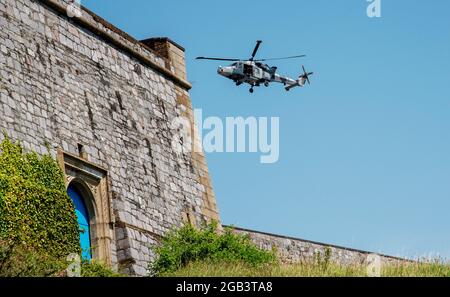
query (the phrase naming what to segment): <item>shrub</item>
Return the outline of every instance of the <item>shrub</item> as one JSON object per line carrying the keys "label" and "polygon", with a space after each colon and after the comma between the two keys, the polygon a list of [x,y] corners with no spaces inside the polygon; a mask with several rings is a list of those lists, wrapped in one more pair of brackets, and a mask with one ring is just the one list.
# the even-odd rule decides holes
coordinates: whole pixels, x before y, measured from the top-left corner
{"label": "shrub", "polygon": [[[80,254],[78,226],[74,206],[66,191],[63,174],[56,162],[50,155],[39,156],[34,152],[24,153],[20,144],[12,143],[5,134],[4,140],[0,144],[0,277],[29,277],[66,276],[66,270],[69,264],[66,259],[68,255],[73,253]],[[81,266],[81,276],[88,277],[105,277],[120,276],[109,267],[101,263],[93,261],[82,261]]]}
{"label": "shrub", "polygon": [[3,242],[0,241],[0,277],[43,277],[60,275],[64,270],[67,265],[64,262],[46,254],[41,252],[36,252],[32,250],[32,248],[22,244],[14,245]]}
{"label": "shrub", "polygon": [[153,248],[156,255],[156,259],[150,266],[151,275],[160,275],[167,272],[172,272],[184,267],[190,263],[202,260],[207,260],[219,262],[244,263],[253,266],[257,266],[276,261],[275,252],[262,250],[255,246],[250,240],[249,236],[234,233],[232,229],[228,228],[220,234],[217,229],[217,223],[214,222],[198,230],[190,225],[186,225],[170,232],[164,237],[160,245]]}
{"label": "shrub", "polygon": [[81,267],[81,276],[84,277],[122,277],[123,275],[118,273],[113,270],[108,266],[102,263],[95,261],[83,261]]}
{"label": "shrub", "polygon": [[[71,263],[67,262],[67,258],[58,258],[47,254],[42,251],[38,252],[32,248],[22,244],[14,245],[8,244],[0,241],[0,277],[63,277],[67,276],[67,269]],[[108,266],[102,263],[94,261],[82,261],[80,268],[81,268],[81,277],[118,277],[122,275],[114,271]]]}
{"label": "shrub", "polygon": [[66,191],[62,172],[53,158],[48,154],[41,157],[34,153],[24,153],[20,144],[12,143],[6,135],[4,139],[0,144],[0,239],[8,245],[21,248],[32,247],[35,252],[58,258],[66,257],[69,253],[80,253],[78,226],[74,206]]}

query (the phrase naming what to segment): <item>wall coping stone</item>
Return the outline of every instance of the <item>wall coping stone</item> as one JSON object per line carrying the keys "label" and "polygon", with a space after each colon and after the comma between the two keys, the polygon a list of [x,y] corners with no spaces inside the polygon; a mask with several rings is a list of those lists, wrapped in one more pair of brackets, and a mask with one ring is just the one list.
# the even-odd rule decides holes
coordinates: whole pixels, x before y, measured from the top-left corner
{"label": "wall coping stone", "polygon": [[[157,55],[157,53],[147,46],[105,20],[83,6],[81,6],[82,10],[82,16],[74,16],[71,18],[74,22],[114,45],[125,51],[146,65],[160,73],[168,79],[172,81],[179,86],[186,90],[190,90],[192,86],[189,82],[177,76],[163,66],[158,64],[152,57],[156,56],[160,59],[165,59]],[[68,4],[63,0],[37,0],[40,2],[62,14],[67,14]]]}
{"label": "wall coping stone", "polygon": [[299,238],[282,235],[252,230],[234,226],[223,225],[224,228],[230,228],[234,230],[251,234],[258,234],[276,238],[285,239],[303,242],[322,246],[327,247],[339,249],[347,251],[370,255],[371,254],[375,254],[388,259],[403,261],[412,261],[407,259],[399,257],[393,256],[377,253],[351,248],[341,246],[337,245],[323,243]]}

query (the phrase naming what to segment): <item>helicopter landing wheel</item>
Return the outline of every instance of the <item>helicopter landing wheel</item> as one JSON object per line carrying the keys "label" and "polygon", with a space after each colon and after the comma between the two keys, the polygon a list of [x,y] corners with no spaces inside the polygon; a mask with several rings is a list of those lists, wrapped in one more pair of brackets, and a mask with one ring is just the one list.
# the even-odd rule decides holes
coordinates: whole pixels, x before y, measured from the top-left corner
{"label": "helicopter landing wheel", "polygon": [[249,91],[250,93],[254,93],[254,89],[252,87]]}
{"label": "helicopter landing wheel", "polygon": [[264,85],[265,87],[269,87],[269,83],[267,82],[265,82]]}

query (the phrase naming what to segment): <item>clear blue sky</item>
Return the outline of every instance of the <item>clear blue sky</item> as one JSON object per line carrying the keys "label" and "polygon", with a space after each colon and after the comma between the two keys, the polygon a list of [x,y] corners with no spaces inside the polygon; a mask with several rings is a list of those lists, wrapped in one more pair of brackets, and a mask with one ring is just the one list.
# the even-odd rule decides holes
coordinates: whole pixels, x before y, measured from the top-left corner
{"label": "clear blue sky", "polygon": [[[367,1],[363,0],[212,1],[82,0],[83,4],[109,21],[138,39],[161,36],[167,36],[186,47],[188,75],[194,87],[191,94],[194,107],[203,109],[204,116],[280,116],[280,161],[271,165],[260,164],[258,154],[208,154],[207,158],[223,222],[243,227],[395,255],[408,256],[441,255],[450,259],[450,2],[446,0],[423,1],[415,0],[382,0],[382,19],[369,19],[366,14]],[[278,62],[279,72],[293,76],[299,75],[301,63],[315,73],[311,87],[285,92],[280,85],[257,89],[251,96],[247,87],[235,87],[232,82],[215,74],[220,63],[194,60],[197,55],[249,57],[256,39],[264,40],[258,56],[279,56],[303,53],[309,55],[306,59]]]}

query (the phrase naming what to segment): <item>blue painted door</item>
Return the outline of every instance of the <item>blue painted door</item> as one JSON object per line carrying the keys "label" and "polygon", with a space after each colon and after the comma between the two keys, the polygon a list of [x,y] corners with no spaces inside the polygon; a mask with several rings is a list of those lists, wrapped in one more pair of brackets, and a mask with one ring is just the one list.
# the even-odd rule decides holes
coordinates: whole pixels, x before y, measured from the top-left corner
{"label": "blue painted door", "polygon": [[80,235],[80,243],[82,251],[82,258],[86,260],[90,260],[92,258],[91,253],[90,233],[89,222],[89,218],[86,206],[82,197],[79,191],[71,185],[70,185],[68,189],[68,195],[72,200],[74,204],[78,222]]}

